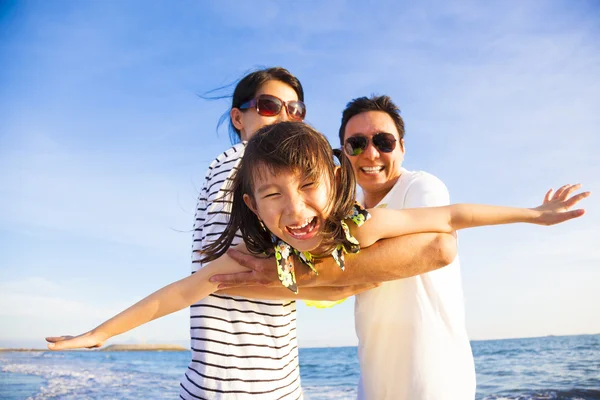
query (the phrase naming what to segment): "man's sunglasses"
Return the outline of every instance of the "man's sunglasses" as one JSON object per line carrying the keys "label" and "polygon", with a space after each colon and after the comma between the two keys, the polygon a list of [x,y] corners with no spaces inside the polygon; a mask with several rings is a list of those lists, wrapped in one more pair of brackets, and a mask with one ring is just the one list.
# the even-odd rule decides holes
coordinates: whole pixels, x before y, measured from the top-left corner
{"label": "man's sunglasses", "polygon": [[288,117],[292,120],[301,121],[305,118],[306,112],[306,105],[301,101],[290,101],[286,102],[272,95],[263,94],[251,100],[242,104],[238,109],[247,109],[255,107],[258,114],[262,116],[272,117],[280,114],[282,110],[283,106],[285,106],[287,111]]}
{"label": "man's sunglasses", "polygon": [[381,132],[374,135],[370,138],[364,135],[357,135],[347,138],[344,145],[344,150],[348,156],[357,156],[363,153],[371,142],[379,152],[390,153],[395,149],[397,140],[393,134],[384,132]]}

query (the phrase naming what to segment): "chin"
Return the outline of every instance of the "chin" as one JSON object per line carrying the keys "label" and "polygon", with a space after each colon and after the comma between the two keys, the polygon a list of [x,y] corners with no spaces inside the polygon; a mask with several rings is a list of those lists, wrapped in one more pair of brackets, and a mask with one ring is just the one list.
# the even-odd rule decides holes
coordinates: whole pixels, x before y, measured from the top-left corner
{"label": "chin", "polygon": [[319,243],[312,243],[304,242],[297,240],[293,240],[293,242],[291,241],[287,243],[291,244],[296,250],[303,252],[311,252],[316,249],[318,248]]}

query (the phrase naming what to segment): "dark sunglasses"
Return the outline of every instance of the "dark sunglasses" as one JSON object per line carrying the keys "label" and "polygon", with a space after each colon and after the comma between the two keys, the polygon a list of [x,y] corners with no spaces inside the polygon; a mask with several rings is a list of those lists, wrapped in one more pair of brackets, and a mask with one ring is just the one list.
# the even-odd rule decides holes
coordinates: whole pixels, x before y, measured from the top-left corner
{"label": "dark sunglasses", "polygon": [[347,138],[344,145],[344,150],[348,156],[357,156],[363,153],[371,142],[379,152],[390,153],[395,149],[397,140],[393,134],[384,132],[381,132],[374,135],[370,138],[364,135],[357,135]]}
{"label": "dark sunglasses", "polygon": [[247,109],[255,107],[258,114],[262,116],[272,117],[280,114],[282,110],[283,106],[285,106],[289,118],[297,121],[301,121],[305,118],[306,112],[306,105],[301,101],[290,101],[286,102],[272,95],[263,94],[251,100],[242,104],[238,109]]}

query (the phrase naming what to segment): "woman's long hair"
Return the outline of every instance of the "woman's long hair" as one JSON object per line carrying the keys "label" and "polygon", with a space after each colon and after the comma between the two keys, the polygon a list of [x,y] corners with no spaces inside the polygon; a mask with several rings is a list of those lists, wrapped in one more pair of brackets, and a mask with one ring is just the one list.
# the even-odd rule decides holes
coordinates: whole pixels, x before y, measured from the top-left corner
{"label": "woman's long hair", "polygon": [[[313,181],[316,185],[331,184],[330,193],[332,201],[328,210],[329,214],[321,232],[323,240],[320,255],[328,254],[340,243],[344,243],[346,239],[340,222],[352,212],[356,194],[356,183],[351,164],[339,150],[333,150],[325,137],[309,125],[302,122],[281,122],[261,128],[249,141],[238,169],[234,174],[231,183],[225,191],[225,196],[232,194],[233,200],[229,222],[221,235],[213,242],[204,248],[202,262],[212,261],[224,254],[231,245],[237,231],[239,230],[249,251],[254,254],[272,254],[273,248],[272,234],[245,203],[243,197],[246,193],[254,203],[254,180],[260,174],[269,173],[276,174],[283,170],[301,174],[305,179]],[[334,156],[338,159],[339,165],[334,161]]]}

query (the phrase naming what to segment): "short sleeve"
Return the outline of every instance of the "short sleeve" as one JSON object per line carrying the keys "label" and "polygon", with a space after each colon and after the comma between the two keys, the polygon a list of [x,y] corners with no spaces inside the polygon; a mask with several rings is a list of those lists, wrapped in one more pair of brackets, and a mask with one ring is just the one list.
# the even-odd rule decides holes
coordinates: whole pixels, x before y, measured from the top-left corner
{"label": "short sleeve", "polygon": [[404,204],[404,208],[412,208],[427,207],[444,206],[449,204],[449,195],[448,190],[444,183],[438,178],[433,175],[423,172],[421,172],[408,187],[405,197]]}

